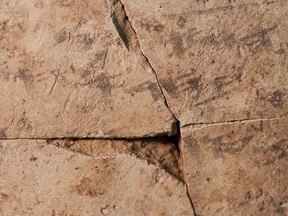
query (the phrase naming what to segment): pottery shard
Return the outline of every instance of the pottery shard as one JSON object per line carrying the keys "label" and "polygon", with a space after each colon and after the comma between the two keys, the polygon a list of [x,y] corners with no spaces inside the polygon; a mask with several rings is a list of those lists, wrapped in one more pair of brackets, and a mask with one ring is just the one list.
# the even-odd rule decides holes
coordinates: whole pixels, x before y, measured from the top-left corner
{"label": "pottery shard", "polygon": [[182,146],[183,152],[184,170],[186,181],[189,186],[189,192],[194,204],[197,215],[253,215],[258,216],[267,215],[279,215],[283,216],[288,214],[288,136],[287,132],[288,126],[288,118],[279,120],[251,121],[243,123],[217,124],[208,126],[188,127],[182,129],[183,141]]}
{"label": "pottery shard", "polygon": [[[185,185],[174,178],[163,170],[153,165],[149,165],[144,161],[125,154],[114,155],[109,153],[106,156],[101,153],[99,156],[95,155],[93,157],[65,150],[52,145],[47,145],[45,141],[25,140],[19,140],[17,141],[1,141],[0,156],[0,168],[1,172],[0,183],[0,215],[6,216],[17,215],[72,215],[76,216],[87,215],[100,215],[104,214],[113,215],[171,215],[188,216],[193,215],[193,211],[186,193]],[[120,144],[116,140],[115,145]]]}
{"label": "pottery shard", "polygon": [[42,1],[38,0],[24,1],[1,0],[0,17],[0,96],[1,100],[0,111],[0,138],[70,137],[136,137],[170,133],[174,119],[165,104],[154,74],[147,70],[147,65],[133,53],[128,51],[118,34],[110,16],[110,7],[105,0],[92,0],[74,1],[54,0]]}
{"label": "pottery shard", "polygon": [[198,1],[184,0],[180,3],[175,1],[158,1],[150,0],[144,1],[138,0],[134,1],[122,0],[129,18],[138,36],[143,51],[156,71],[161,85],[172,110],[183,125],[194,123],[202,123],[255,118],[271,118],[280,116],[288,112],[288,89],[287,85],[288,79],[287,69],[288,65],[287,57],[288,47],[288,16],[287,12],[288,2],[283,0],[271,1],[257,1],[253,0],[235,1],[220,0]]}

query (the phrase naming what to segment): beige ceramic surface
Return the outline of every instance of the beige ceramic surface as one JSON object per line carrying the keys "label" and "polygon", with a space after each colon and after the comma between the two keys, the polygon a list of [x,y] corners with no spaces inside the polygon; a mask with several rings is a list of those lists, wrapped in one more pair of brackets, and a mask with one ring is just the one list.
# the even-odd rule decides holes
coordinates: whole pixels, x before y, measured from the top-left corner
{"label": "beige ceramic surface", "polygon": [[256,118],[272,118],[288,113],[287,99],[288,87],[287,83],[288,77],[287,69],[288,33],[288,2],[283,0],[272,1],[260,0],[243,0],[239,1],[231,0],[202,0],[196,1],[186,0],[180,1],[149,0],[145,1],[137,0],[123,0],[127,13],[138,36],[142,49],[157,73],[160,83],[163,88],[171,109],[183,125],[194,123],[204,123]]}
{"label": "beige ceramic surface", "polygon": [[0,0],[0,216],[39,216],[91,216],[102,215],[193,216],[193,205],[198,216],[288,216],[288,96],[288,0],[183,0],[175,1],[151,0]]}
{"label": "beige ceramic surface", "polygon": [[46,1],[36,0],[20,1],[2,0],[0,10],[0,90],[1,94],[0,121],[1,137],[21,138],[82,137],[132,137],[151,136],[157,134],[171,134],[173,119],[172,115],[165,105],[154,75],[135,54],[128,51],[119,37],[110,17],[110,7],[105,0],[61,1]]}
{"label": "beige ceramic surface", "polygon": [[[71,152],[53,145],[49,145],[44,141],[19,140],[17,141],[1,141],[0,148],[0,168],[1,172],[0,185],[0,216],[23,216],[30,215],[37,216],[41,215],[46,216],[63,216],[132,215],[178,215],[189,216],[193,214],[189,199],[186,193],[186,189],[185,185],[174,178],[163,170],[153,165],[148,165],[147,162],[140,160],[135,157],[123,154],[114,155],[110,154],[104,155],[86,156],[82,154]],[[115,144],[119,144],[116,140]]]}
{"label": "beige ceramic surface", "polygon": [[238,215],[245,216],[249,215],[262,216],[266,216],[279,215],[284,216],[288,214],[288,133],[288,119],[260,121],[251,121],[239,123],[216,124],[214,125],[183,128],[182,132],[183,140],[182,146],[184,163],[184,169],[186,182],[189,186],[189,192],[194,204],[198,216],[211,215],[227,216]]}

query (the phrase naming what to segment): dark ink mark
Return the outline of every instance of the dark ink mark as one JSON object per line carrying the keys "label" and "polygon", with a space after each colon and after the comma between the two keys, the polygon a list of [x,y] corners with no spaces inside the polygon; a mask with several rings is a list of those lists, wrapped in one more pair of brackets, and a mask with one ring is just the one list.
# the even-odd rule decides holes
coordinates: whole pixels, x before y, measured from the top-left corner
{"label": "dark ink mark", "polygon": [[[163,31],[164,27],[161,23],[154,24],[150,24],[152,23],[152,21],[148,22],[141,21],[140,24],[140,26],[146,30],[146,31],[151,32],[152,30],[156,32],[158,32],[158,33]],[[157,22],[158,21],[153,21],[153,23]]]}
{"label": "dark ink mark", "polygon": [[240,152],[252,141],[253,137],[252,135],[243,137],[235,140],[233,140],[235,133],[236,132],[232,131],[231,132],[211,138],[208,136],[204,136],[201,141],[203,143],[210,144],[213,149],[213,154],[215,158],[222,157],[223,153],[234,154]]}
{"label": "dark ink mark", "polygon": [[186,23],[186,19],[183,17],[181,15],[177,21],[177,25],[181,28],[184,28]]}
{"label": "dark ink mark", "polygon": [[6,30],[8,22],[10,21],[8,20],[6,20],[1,23],[0,24],[0,30]]}
{"label": "dark ink mark", "polygon": [[170,37],[170,39],[173,45],[173,53],[175,53],[176,54],[178,58],[182,56],[185,52],[183,41],[183,40],[179,33],[177,33],[173,32]]}
{"label": "dark ink mark", "polygon": [[145,29],[145,30],[150,32],[152,27],[151,23],[149,22],[147,22],[141,21],[140,24],[141,27]]}
{"label": "dark ink mark", "polygon": [[197,0],[198,3],[202,3],[205,4],[210,1],[208,0]]}
{"label": "dark ink mark", "polygon": [[66,40],[68,35],[65,28],[63,28],[63,29],[56,33],[54,37],[57,43],[61,43],[65,41]]}
{"label": "dark ink mark", "polygon": [[105,194],[107,189],[103,186],[100,184],[101,185],[96,184],[96,182],[89,178],[86,177],[81,180],[80,184],[76,185],[72,191],[72,192],[76,192],[80,195],[88,196],[92,197],[96,197],[101,196]]}
{"label": "dark ink mark", "polygon": [[274,163],[276,162],[274,161],[280,160],[287,157],[288,155],[287,151],[288,147],[288,140],[284,139],[281,140],[275,143],[266,149],[264,150],[264,154],[267,155],[269,155],[269,157],[265,164],[263,165],[270,165]]}
{"label": "dark ink mark", "polygon": [[203,30],[197,31],[197,29],[195,28],[190,29],[188,30],[187,41],[188,44],[191,45],[193,44],[195,37],[195,36],[199,35],[202,31]]}
{"label": "dark ink mark", "polygon": [[170,80],[164,81],[162,81],[162,85],[164,89],[168,92],[169,95],[174,95],[174,94],[177,89],[177,87],[171,78]]}
{"label": "dark ink mark", "polygon": [[268,96],[267,101],[268,99],[268,103],[269,101],[272,105],[273,106],[276,108],[281,108],[284,104],[283,98],[284,94],[284,92],[283,94],[280,90],[276,90],[272,95]]}
{"label": "dark ink mark", "polygon": [[217,38],[215,34],[216,33],[213,33],[203,38],[204,42],[210,45],[217,45],[218,41],[217,42]]}
{"label": "dark ink mark", "polygon": [[29,159],[31,162],[35,162],[38,158],[34,156],[33,156]]}
{"label": "dark ink mark", "polygon": [[81,44],[83,44],[84,48],[87,49],[91,49],[92,46],[95,41],[95,35],[90,34],[92,33],[88,33],[86,34],[80,34],[76,36],[78,38],[78,42]]}
{"label": "dark ink mark", "polygon": [[230,143],[224,143],[223,146],[224,144],[223,148],[223,152],[224,152],[232,154],[239,152],[240,152],[252,141],[253,137],[252,135],[248,136],[242,138],[238,140],[236,140]]}
{"label": "dark ink mark", "polygon": [[236,43],[235,34],[233,33],[231,33],[228,37],[224,39],[225,46],[231,49],[232,47],[233,49],[233,47]]}
{"label": "dark ink mark", "polygon": [[111,95],[112,86],[109,78],[105,73],[101,73],[101,74],[97,76],[93,79],[93,83],[95,83],[97,88],[98,87],[101,90],[103,94],[107,94]]}
{"label": "dark ink mark", "polygon": [[129,90],[129,93],[135,93],[144,92],[148,90],[150,91],[154,101],[158,100],[161,96],[161,95],[158,85],[156,83],[152,83],[152,82],[147,81],[138,86],[133,88],[134,89]]}
{"label": "dark ink mark", "polygon": [[270,37],[269,38],[268,33],[275,31],[277,25],[273,25],[275,26],[269,28],[263,29],[261,30],[246,36],[241,38],[239,41],[241,42],[241,41],[245,43],[249,48],[251,51],[255,52],[259,50],[261,48],[266,48],[271,46],[272,44]]}
{"label": "dark ink mark", "polygon": [[285,49],[283,48],[281,48],[277,50],[276,53],[280,55],[285,54]]}
{"label": "dark ink mark", "polygon": [[7,133],[6,135],[7,128],[3,128],[1,129],[0,130],[0,138],[7,138]]}
{"label": "dark ink mark", "polygon": [[238,82],[240,82],[242,81],[243,72],[245,63],[243,66],[237,67],[233,67],[234,71],[233,70],[235,78]]}
{"label": "dark ink mark", "polygon": [[219,77],[214,78],[214,79],[213,83],[215,87],[218,90],[216,91],[221,91],[223,87],[228,85],[232,83],[233,81],[228,75],[224,75]]}
{"label": "dark ink mark", "polygon": [[28,69],[19,69],[17,74],[14,79],[14,81],[15,83],[17,78],[24,82],[26,90],[30,87],[31,87],[33,82],[34,82],[34,77]]}
{"label": "dark ink mark", "polygon": [[200,146],[197,140],[191,136],[188,136],[183,138],[185,145],[185,149],[186,147],[188,151],[192,154],[196,156],[199,156],[200,152],[201,151]]}
{"label": "dark ink mark", "polygon": [[200,77],[193,78],[188,80],[188,83],[190,87],[193,91],[197,91],[197,94],[200,94],[201,92],[201,85],[202,87],[201,82],[201,80],[202,76],[198,76]]}
{"label": "dark ink mark", "polygon": [[164,28],[164,26],[160,24],[156,24],[158,25],[154,25],[153,30],[157,32],[162,32]]}

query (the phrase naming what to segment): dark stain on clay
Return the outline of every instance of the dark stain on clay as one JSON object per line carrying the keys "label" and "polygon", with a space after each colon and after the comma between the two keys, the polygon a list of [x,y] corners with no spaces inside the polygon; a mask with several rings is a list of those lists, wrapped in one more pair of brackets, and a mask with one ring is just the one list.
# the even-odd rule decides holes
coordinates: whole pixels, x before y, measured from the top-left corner
{"label": "dark stain on clay", "polygon": [[225,46],[230,49],[232,49],[236,43],[235,35],[236,34],[232,33],[230,34],[225,38],[224,39]]}
{"label": "dark stain on clay", "polygon": [[216,158],[223,157],[221,144],[223,139],[224,139],[225,135],[220,135],[218,136],[213,138],[209,138],[209,136],[205,136],[203,141],[204,141],[205,144],[207,144],[211,145],[213,152],[213,156]]}
{"label": "dark stain on clay", "polygon": [[10,21],[8,20],[6,20],[0,23],[0,30],[4,30],[2,31],[6,30],[8,22]]}
{"label": "dark stain on clay", "polygon": [[112,83],[111,85],[110,78],[104,73],[99,74],[101,75],[96,76],[93,80],[93,84],[102,91],[102,94],[106,94],[111,95],[112,87]]}
{"label": "dark stain on clay", "polygon": [[204,37],[203,40],[204,44],[213,45],[214,45],[214,46],[218,44],[218,41],[216,36],[215,33],[213,33],[209,35]]}
{"label": "dark stain on clay", "polygon": [[91,49],[93,44],[94,43],[96,39],[94,34],[88,33],[84,34],[79,34],[76,36],[78,40],[78,43],[84,45],[82,46],[86,49]]}
{"label": "dark stain on clay", "polygon": [[223,88],[223,87],[228,85],[232,83],[233,81],[228,75],[225,75],[221,76],[214,78],[213,83],[217,91],[221,91]]}
{"label": "dark stain on clay", "polygon": [[33,83],[35,78],[34,77],[28,69],[19,69],[14,79],[14,82],[16,82],[17,78],[22,81],[24,82],[26,90],[31,87]]}
{"label": "dark stain on clay", "polygon": [[254,200],[256,200],[263,195],[263,190],[260,186],[259,188],[252,189],[247,191],[244,195],[242,199],[243,200],[239,202],[239,206],[243,206],[242,207],[246,205],[250,205],[248,204]]}
{"label": "dark stain on clay", "polygon": [[240,152],[252,141],[253,137],[251,134],[250,136],[246,136],[237,140],[231,142],[225,143],[223,143],[223,148],[222,146],[223,152],[224,152],[232,154],[239,152]]}
{"label": "dark stain on clay", "polygon": [[206,104],[216,100],[223,97],[229,93],[229,91],[224,91],[226,92],[223,92],[217,95],[213,96],[212,96],[208,98],[203,101],[199,102],[194,105],[195,107],[200,106],[206,105]]}
{"label": "dark stain on clay", "polygon": [[162,24],[156,24],[158,25],[154,25],[153,28],[154,31],[158,32],[158,33],[163,31],[164,27]]}
{"label": "dark stain on clay", "polygon": [[198,32],[197,28],[192,28],[188,30],[186,38],[188,44],[191,45],[193,44],[196,36],[202,33],[202,30],[199,30]]}
{"label": "dark stain on clay", "polygon": [[144,92],[148,90],[150,91],[154,101],[158,100],[161,96],[161,94],[159,88],[157,84],[149,81],[147,81],[133,88],[128,91],[130,93],[139,93]]}
{"label": "dark stain on clay", "polygon": [[183,40],[180,34],[175,32],[172,32],[170,36],[170,40],[173,46],[173,53],[175,53],[178,58],[179,58],[185,54],[185,50]]}
{"label": "dark stain on clay", "polygon": [[281,139],[281,140],[273,144],[269,147],[265,149],[263,153],[266,155],[269,155],[269,157],[265,163],[264,165],[270,165],[275,163],[275,161],[280,160],[286,158],[287,158],[288,154],[287,149],[288,151],[288,140],[284,139]]}
{"label": "dark stain on clay", "polygon": [[101,187],[96,182],[89,178],[86,177],[82,179],[80,183],[73,188],[72,192],[75,192],[80,195],[84,196],[97,197],[105,194],[107,190],[107,187],[103,186]]}
{"label": "dark stain on clay", "polygon": [[18,122],[18,126],[19,130],[28,130],[32,129],[32,127],[31,123],[26,114],[26,112],[23,112]]}
{"label": "dark stain on clay", "polygon": [[164,26],[160,23],[156,21],[152,22],[153,21],[148,22],[142,21],[140,22],[140,26],[146,30],[146,31],[150,32],[154,31],[158,33],[162,32],[164,28]]}
{"label": "dark stain on clay", "polygon": [[93,72],[90,68],[86,68],[86,69],[82,71],[81,76],[81,78],[85,81],[83,82],[87,84],[89,83],[93,80],[91,80],[93,77]]}
{"label": "dark stain on clay", "polygon": [[199,143],[196,139],[191,136],[188,136],[183,138],[185,147],[192,155],[199,156],[201,150],[200,147]]}
{"label": "dark stain on clay", "polygon": [[[237,83],[241,82],[241,79],[243,74],[242,69],[243,71],[243,67],[236,68],[236,66],[234,66],[234,73],[228,75],[218,76],[220,77],[215,77],[209,84],[211,91],[215,93],[215,95],[208,98],[200,102],[198,102],[194,105],[197,106],[201,106],[213,101],[218,100],[216,99],[222,98],[227,95],[231,90],[227,87],[236,83],[237,81]],[[205,88],[207,89],[207,85]]]}
{"label": "dark stain on clay", "polygon": [[284,103],[283,96],[284,98],[284,93],[279,90],[276,90],[276,91],[271,94],[273,95],[268,96],[267,100],[270,104],[271,103],[272,106],[276,108],[280,108],[283,107]]}
{"label": "dark stain on clay", "polygon": [[193,74],[194,70],[193,69],[190,73],[179,76],[174,79],[170,78],[167,80],[161,81],[161,83],[163,87],[168,93],[170,95],[174,97],[179,97],[179,93],[181,93],[188,92],[186,91],[197,93],[192,97],[194,98],[198,98],[201,94],[203,87],[203,85],[201,81],[202,80],[202,76],[194,77]]}
{"label": "dark stain on clay", "polygon": [[241,82],[242,80],[243,72],[245,64],[243,65],[238,67],[237,68],[234,64],[232,68],[233,68],[233,73],[235,74],[233,74],[235,78],[236,81]]}
{"label": "dark stain on clay", "polygon": [[162,81],[161,83],[163,88],[167,91],[169,95],[173,96],[177,96],[175,94],[177,90],[177,86],[172,79],[170,79],[166,81]]}
{"label": "dark stain on clay", "polygon": [[36,162],[34,161],[38,160],[38,158],[34,156],[32,156],[32,158],[31,156],[29,160],[32,162]]}
{"label": "dark stain on clay", "polygon": [[200,95],[202,91],[202,87],[201,80],[202,76],[198,76],[200,77],[196,77],[188,80],[187,82],[189,86],[189,89],[193,90],[191,91],[196,91],[197,93],[197,97],[200,96]]}
{"label": "dark stain on clay", "polygon": [[6,134],[7,128],[3,128],[1,129],[0,130],[0,138],[7,138],[7,132]]}
{"label": "dark stain on clay", "polygon": [[182,16],[180,16],[177,21],[177,26],[181,28],[184,28],[186,23],[186,19]]}
{"label": "dark stain on clay", "polygon": [[232,131],[225,134],[217,136],[212,138],[208,136],[204,136],[201,140],[201,143],[203,143],[207,144],[211,146],[213,150],[213,154],[215,158],[222,157],[223,157],[223,153],[233,154],[241,152],[248,144],[252,141],[253,137],[252,135],[241,137],[237,139],[235,139],[236,133],[235,135],[235,131]]}
{"label": "dark stain on clay", "polygon": [[271,47],[272,43],[268,33],[273,32],[274,32],[277,27],[277,25],[274,25],[273,27],[262,29],[258,31],[243,37],[238,40],[241,42],[245,42],[243,43],[247,45],[252,52],[255,52],[261,49],[262,48],[266,48]]}
{"label": "dark stain on clay", "polygon": [[68,35],[65,28],[62,29],[54,35],[54,37],[56,41],[57,44],[64,42],[67,38]]}
{"label": "dark stain on clay", "polygon": [[148,86],[149,91],[150,91],[154,101],[158,100],[161,96],[160,89],[159,91],[159,86],[155,83],[149,83]]}

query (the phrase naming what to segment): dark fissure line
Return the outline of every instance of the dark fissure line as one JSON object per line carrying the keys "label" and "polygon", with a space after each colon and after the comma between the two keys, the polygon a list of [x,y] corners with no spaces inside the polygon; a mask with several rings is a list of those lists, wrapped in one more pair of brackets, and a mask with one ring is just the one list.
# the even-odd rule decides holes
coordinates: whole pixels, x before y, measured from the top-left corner
{"label": "dark fissure line", "polygon": [[119,35],[127,49],[129,49],[129,39],[126,33],[124,28],[121,25],[118,20],[116,15],[114,11],[111,14],[112,21]]}
{"label": "dark fissure line", "polygon": [[[111,15],[112,21],[120,37],[128,50],[132,48],[132,52],[133,51],[140,54],[147,64],[151,70],[154,75],[165,105],[167,107],[174,119],[174,121],[172,124],[172,132],[173,136],[168,137],[169,141],[176,147],[179,154],[178,162],[179,160],[178,166],[181,166],[179,176],[181,176],[181,180],[185,183],[186,187],[186,191],[192,208],[195,216],[196,216],[196,212],[191,198],[188,190],[188,186],[185,182],[184,176],[183,165],[183,159],[181,150],[180,146],[181,138],[180,122],[172,111],[165,96],[164,92],[159,80],[158,75],[155,69],[154,69],[147,56],[146,56],[141,48],[140,43],[138,36],[129,19],[126,12],[125,7],[121,1],[122,0],[111,0],[112,2],[111,11]],[[116,15],[121,15],[119,16]]]}
{"label": "dark fissure line", "polygon": [[[162,87],[159,80],[158,75],[156,71],[149,60],[147,56],[146,56],[141,48],[140,43],[138,36],[129,19],[126,12],[125,7],[121,1],[119,0],[112,0],[111,13],[111,15],[112,21],[120,37],[128,50],[133,49],[135,49],[132,51],[138,52],[142,56],[154,75],[165,105],[168,109],[172,116],[173,116],[174,120],[172,127],[172,134],[178,135],[178,132],[180,132],[180,129],[178,128],[180,124],[174,113],[172,111],[168,103],[167,99],[165,95]],[[130,34],[129,36],[129,32],[130,30]],[[131,44],[134,42],[135,44]],[[134,41],[133,40],[134,37]]]}

